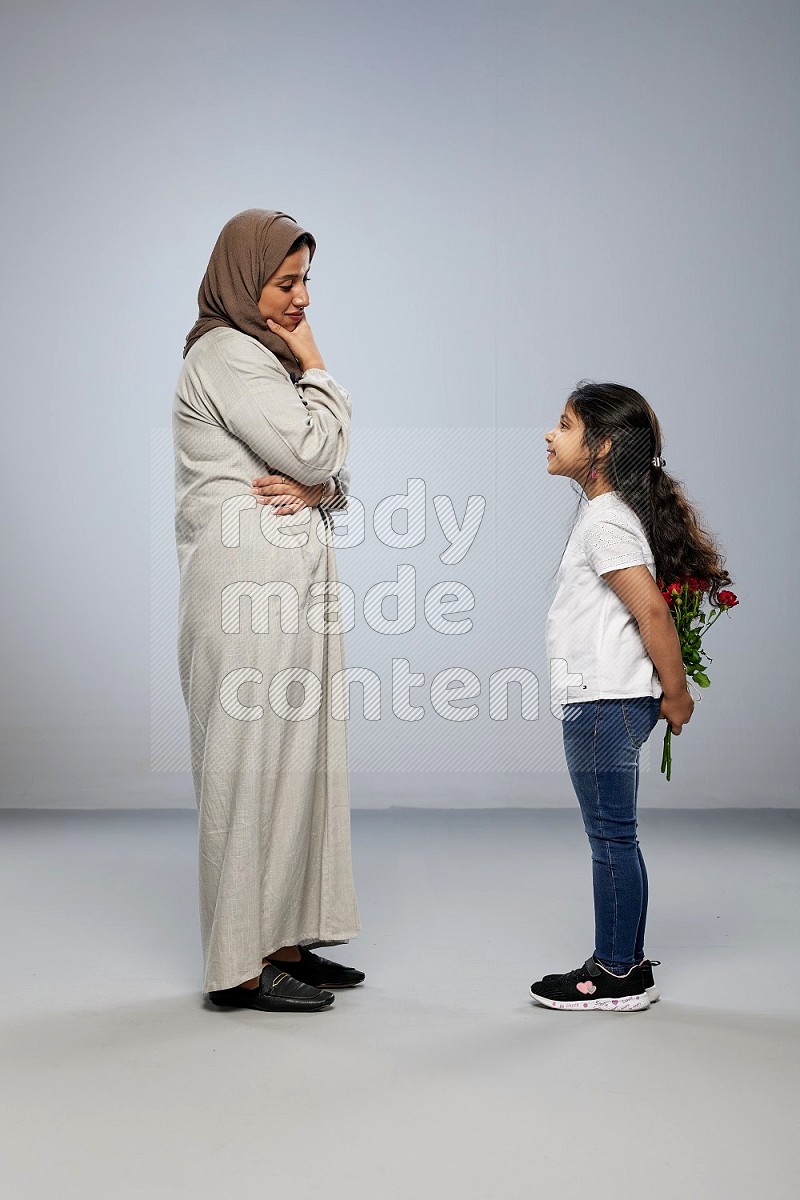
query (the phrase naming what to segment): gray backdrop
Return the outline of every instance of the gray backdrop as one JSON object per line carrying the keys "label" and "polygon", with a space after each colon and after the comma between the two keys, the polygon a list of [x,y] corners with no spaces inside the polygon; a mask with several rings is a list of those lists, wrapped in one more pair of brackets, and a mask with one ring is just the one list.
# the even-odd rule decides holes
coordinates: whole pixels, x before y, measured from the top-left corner
{"label": "gray backdrop", "polygon": [[[567,483],[545,478],[542,438],[577,378],[615,379],[643,390],[663,421],[667,460],[722,541],[742,604],[710,637],[713,685],[676,748],[672,785],[657,774],[658,733],[642,788],[647,804],[796,805],[799,796],[790,754],[797,718],[782,689],[797,678],[798,427],[793,329],[798,299],[798,6],[793,2],[464,2],[142,3],[3,4],[3,270],[5,563],[2,805],[64,807],[193,806],[173,644],[177,573],[172,535],[170,405],[200,279],[221,224],[246,206],[284,208],[317,235],[310,318],[331,371],[354,395],[353,492],[364,506],[364,541],[339,550],[340,572],[356,594],[356,624],[347,637],[348,665],[375,671],[387,692],[381,721],[351,720],[354,805],[572,805],[548,695],[542,625],[575,499]],[[416,575],[415,624],[401,634],[378,634],[366,625],[361,604],[370,585],[396,578],[401,564]],[[371,524],[381,497],[407,492],[409,478],[424,481],[424,538],[412,547],[386,547]],[[472,629],[449,637],[431,628],[422,611],[426,590],[441,581],[459,582],[473,593]],[[486,501],[480,528],[462,560],[448,565],[433,497],[450,497],[459,522],[471,495]],[[480,681],[474,720],[447,720],[432,707],[432,677],[457,666]],[[506,721],[489,714],[489,676],[510,667],[539,678],[538,711],[523,716],[513,687]],[[424,718],[404,723],[390,711],[391,659],[426,677],[413,698]]]}

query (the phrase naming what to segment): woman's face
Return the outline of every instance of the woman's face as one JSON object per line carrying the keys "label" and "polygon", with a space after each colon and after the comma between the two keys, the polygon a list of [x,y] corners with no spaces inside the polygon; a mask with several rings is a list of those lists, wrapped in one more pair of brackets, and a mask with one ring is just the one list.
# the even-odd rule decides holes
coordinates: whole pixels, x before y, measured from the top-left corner
{"label": "woman's face", "polygon": [[304,311],[310,302],[306,284],[310,259],[310,252],[308,246],[303,246],[298,250],[287,256],[262,288],[258,303],[258,309],[265,322],[268,317],[291,332],[296,329],[303,319]]}

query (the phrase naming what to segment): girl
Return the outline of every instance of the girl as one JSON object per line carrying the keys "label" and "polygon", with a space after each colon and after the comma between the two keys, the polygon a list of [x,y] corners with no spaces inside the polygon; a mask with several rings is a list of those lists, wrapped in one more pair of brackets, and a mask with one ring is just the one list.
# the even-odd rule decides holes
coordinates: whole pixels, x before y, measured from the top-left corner
{"label": "girl", "polygon": [[581,486],[588,503],[575,524],[563,556],[556,595],[547,618],[547,659],[565,661],[574,698],[563,705],[563,732],[566,760],[592,850],[596,949],[582,967],[564,974],[546,976],[530,986],[533,997],[547,1008],[640,1011],[658,997],[644,943],[648,894],[646,869],[638,843],[636,811],[640,750],[659,718],[665,718],[676,735],[691,717],[694,705],[688,689],[676,630],[656,580],[671,581],[693,575],[707,579],[712,603],[729,578],[713,540],[702,528],[679,484],[664,471],[661,430],[655,414],[640,393],[618,384],[581,382],[569,398],[556,428],[546,434],[548,474],[569,477]]}

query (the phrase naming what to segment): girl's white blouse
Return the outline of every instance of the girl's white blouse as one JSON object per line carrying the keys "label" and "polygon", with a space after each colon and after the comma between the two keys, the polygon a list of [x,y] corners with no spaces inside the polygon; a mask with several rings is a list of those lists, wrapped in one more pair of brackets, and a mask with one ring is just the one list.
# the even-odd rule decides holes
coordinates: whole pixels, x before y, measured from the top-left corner
{"label": "girl's white blouse", "polygon": [[608,492],[588,501],[570,536],[559,571],[557,591],[546,621],[546,649],[551,678],[551,689],[554,711],[562,704],[603,699],[661,696],[663,690],[654,666],[646,650],[635,618],[602,576],[606,572],[644,564],[655,580],[656,574],[652,551],[639,518],[616,492]]}

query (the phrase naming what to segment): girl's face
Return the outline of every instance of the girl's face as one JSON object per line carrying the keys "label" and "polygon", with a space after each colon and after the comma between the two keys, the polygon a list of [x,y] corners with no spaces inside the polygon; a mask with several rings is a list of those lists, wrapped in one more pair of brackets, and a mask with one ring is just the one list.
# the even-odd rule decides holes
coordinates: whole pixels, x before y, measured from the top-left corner
{"label": "girl's face", "polygon": [[308,246],[303,246],[298,250],[287,256],[266,283],[261,291],[258,303],[258,309],[265,321],[268,317],[287,330],[295,331],[304,318],[304,311],[310,302],[306,284],[310,260],[310,254]]}
{"label": "girl's face", "polygon": [[568,401],[555,427],[544,436],[547,446],[547,470],[550,475],[567,477],[574,480],[583,486],[587,480],[592,456],[588,448],[584,443],[584,425]]}

